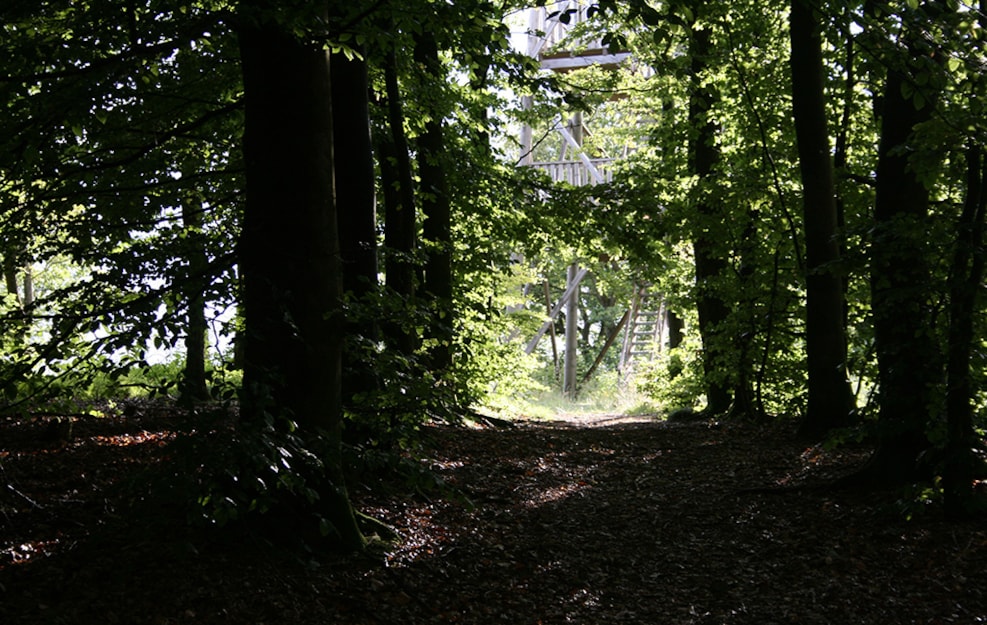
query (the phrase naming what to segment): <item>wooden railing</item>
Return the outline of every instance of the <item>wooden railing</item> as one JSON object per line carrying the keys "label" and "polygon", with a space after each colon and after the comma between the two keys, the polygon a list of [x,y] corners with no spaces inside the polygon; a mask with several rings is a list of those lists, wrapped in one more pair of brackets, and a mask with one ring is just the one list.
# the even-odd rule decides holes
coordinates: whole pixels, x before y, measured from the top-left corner
{"label": "wooden railing", "polygon": [[[590,3],[579,0],[565,0],[534,9],[529,27],[532,31],[545,33],[536,44],[537,48],[530,51],[531,55],[536,57],[564,52],[555,48],[568,37],[573,27],[588,20],[588,11],[590,7]],[[604,47],[601,40],[579,41],[577,45],[578,49],[599,50]],[[558,18],[562,15],[567,15],[567,23]]]}
{"label": "wooden railing", "polygon": [[616,66],[631,58],[630,52],[611,50],[603,44],[602,38],[587,38],[585,35],[574,41],[571,36],[574,27],[590,20],[591,0],[565,0],[529,10],[529,33],[527,51],[528,55],[539,60],[542,69],[557,71],[567,71],[593,65]]}
{"label": "wooden railing", "polygon": [[[565,182],[574,186],[580,186],[596,184],[597,182],[590,169],[581,161],[562,161],[558,162],[535,162],[530,165],[547,172],[553,182]],[[615,159],[588,159],[605,182],[611,182],[613,171],[612,166]]]}

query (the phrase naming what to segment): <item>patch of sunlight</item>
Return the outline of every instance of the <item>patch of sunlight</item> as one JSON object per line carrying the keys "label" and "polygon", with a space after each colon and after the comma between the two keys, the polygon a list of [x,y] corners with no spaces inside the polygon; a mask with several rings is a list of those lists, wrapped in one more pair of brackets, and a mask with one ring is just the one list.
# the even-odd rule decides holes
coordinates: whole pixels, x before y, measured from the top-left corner
{"label": "patch of sunlight", "polygon": [[539,507],[547,504],[561,501],[592,487],[590,482],[586,480],[578,480],[565,483],[538,491],[534,493],[522,502],[521,507],[529,509]]}

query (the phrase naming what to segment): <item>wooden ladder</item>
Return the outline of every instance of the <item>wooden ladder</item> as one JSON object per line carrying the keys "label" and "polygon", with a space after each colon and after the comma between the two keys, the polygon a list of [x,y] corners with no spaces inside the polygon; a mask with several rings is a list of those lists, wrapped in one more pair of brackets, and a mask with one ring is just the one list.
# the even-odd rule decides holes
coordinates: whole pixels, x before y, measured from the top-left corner
{"label": "wooden ladder", "polygon": [[661,296],[648,292],[648,285],[637,287],[633,300],[630,317],[625,330],[624,343],[620,363],[620,370],[624,372],[629,370],[635,360],[652,360],[656,352],[660,350],[660,342],[664,328],[663,303]]}

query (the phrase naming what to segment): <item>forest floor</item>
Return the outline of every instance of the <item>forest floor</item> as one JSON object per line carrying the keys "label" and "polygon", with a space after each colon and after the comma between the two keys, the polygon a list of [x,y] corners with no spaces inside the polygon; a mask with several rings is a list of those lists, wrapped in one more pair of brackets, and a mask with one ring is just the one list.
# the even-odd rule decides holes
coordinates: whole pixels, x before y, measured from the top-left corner
{"label": "forest floor", "polygon": [[427,427],[426,463],[465,497],[381,495],[354,489],[359,508],[398,529],[403,541],[376,555],[300,558],[234,532],[191,530],[172,508],[134,507],[134,478],[166,466],[176,440],[196,433],[187,419],[146,408],[125,417],[79,418],[70,443],[42,442],[43,419],[0,421],[0,623],[294,624],[345,625],[460,623],[481,625],[750,623],[755,624],[981,623],[987,621],[987,527],[982,523],[945,523],[930,505],[905,520],[894,493],[876,495],[834,490],[820,486],[853,470],[866,456],[863,450],[807,448],[777,428],[706,422],[679,424],[612,417],[519,423],[504,428]]}

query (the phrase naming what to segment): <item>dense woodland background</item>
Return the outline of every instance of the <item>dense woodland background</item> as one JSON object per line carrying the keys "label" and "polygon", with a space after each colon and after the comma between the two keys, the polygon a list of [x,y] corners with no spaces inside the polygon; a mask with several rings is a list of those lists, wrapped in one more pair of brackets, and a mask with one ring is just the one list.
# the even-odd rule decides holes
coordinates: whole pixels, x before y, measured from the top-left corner
{"label": "dense woodland background", "polygon": [[[527,355],[523,346],[545,319],[544,281],[559,293],[564,268],[576,262],[593,272],[578,298],[581,371],[587,371],[639,285],[654,285],[684,327],[684,334],[632,378],[618,374],[613,354],[579,393],[634,393],[654,413],[788,425],[809,443],[866,443],[875,453],[845,484],[860,488],[908,487],[955,518],[977,514],[985,379],[983,298],[985,181],[985,4],[952,0],[891,2],[601,1],[585,10],[573,38],[595,37],[634,56],[622,66],[550,74],[511,45],[511,30],[524,31],[523,6],[512,2],[399,0],[369,2],[104,0],[37,2],[6,0],[0,10],[0,225],[5,292],[0,350],[0,398],[10,423],[45,422],[51,440],[69,439],[76,419],[114,414],[125,399],[151,394],[233,423],[188,452],[194,466],[179,486],[191,520],[208,524],[283,522],[312,542],[363,550],[368,520],[350,504],[346,475],[385,468],[425,480],[409,457],[424,423],[523,414],[555,384],[556,368],[547,345]],[[519,148],[520,126],[533,128],[533,160],[549,160],[551,129],[578,111],[586,119],[585,155],[616,158],[611,182],[583,187],[552,184]],[[573,21],[575,4],[550,7],[556,21]]]}

